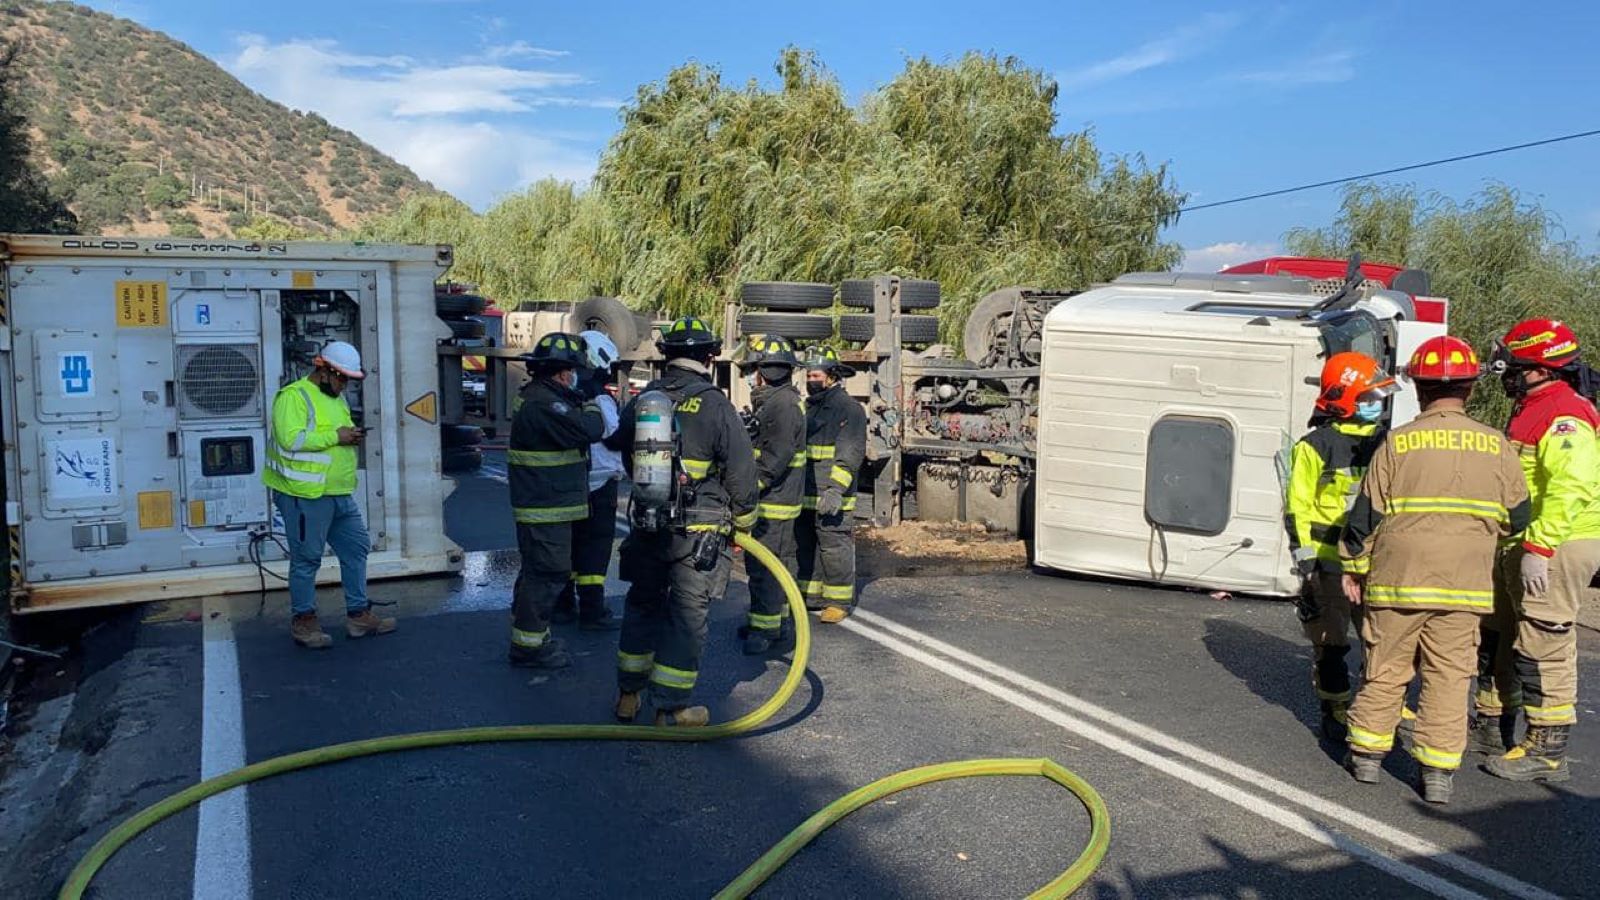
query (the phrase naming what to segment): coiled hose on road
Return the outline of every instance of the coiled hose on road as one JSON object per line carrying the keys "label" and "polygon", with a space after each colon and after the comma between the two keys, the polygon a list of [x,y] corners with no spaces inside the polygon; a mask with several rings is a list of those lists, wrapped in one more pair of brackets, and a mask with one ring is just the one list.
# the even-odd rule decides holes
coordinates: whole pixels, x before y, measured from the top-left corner
{"label": "coiled hose on road", "polygon": [[[397,735],[340,743],[268,759],[203,781],[153,804],[117,825],[94,845],[71,872],[58,895],[61,900],[80,899],[96,874],[117,851],[156,823],[229,789],[285,773],[353,758],[405,750],[463,744],[544,740],[709,741],[740,735],[760,727],[786,704],[803,680],[811,644],[810,626],[802,595],[793,579],[774,555],[746,533],[738,533],[735,539],[748,555],[766,567],[782,585],[796,624],[796,644],[788,673],[776,693],[755,710],[732,721],[698,728],[595,724],[546,724],[480,727]],[[1042,776],[1067,789],[1081,801],[1091,818],[1088,844],[1068,869],[1029,896],[1036,898],[1065,898],[1091,877],[1109,848],[1109,814],[1102,799],[1090,784],[1050,759],[1001,758],[949,762],[902,771],[858,789],[824,807],[781,840],[717,894],[716,898],[746,898],[818,834],[854,811],[888,795],[927,783],[974,776]]]}

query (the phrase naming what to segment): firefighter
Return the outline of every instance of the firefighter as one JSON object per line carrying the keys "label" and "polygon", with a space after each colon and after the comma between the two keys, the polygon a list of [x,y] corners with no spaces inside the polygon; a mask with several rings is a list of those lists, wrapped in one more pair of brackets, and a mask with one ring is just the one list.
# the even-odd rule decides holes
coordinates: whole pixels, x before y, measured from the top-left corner
{"label": "firefighter", "polygon": [[554,603],[571,578],[574,526],[588,517],[588,446],[601,438],[605,420],[596,401],[586,399],[575,389],[578,371],[589,363],[581,337],[557,331],[541,337],[525,361],[532,380],[524,387],[514,420],[507,456],[511,497],[521,563],[513,591],[511,640],[508,655],[511,665],[548,669],[566,668],[571,662],[560,641],[551,637],[548,619]]}
{"label": "firefighter", "polygon": [[[617,719],[629,723],[639,715],[648,686],[658,726],[703,726],[710,720],[707,708],[688,704],[699,673],[709,606],[726,589],[732,560],[727,545],[731,530],[750,531],[757,522],[758,489],[755,463],[748,435],[730,400],[712,382],[711,364],[723,346],[708,324],[697,317],[682,317],[667,326],[657,346],[667,361],[663,375],[646,387],[641,396],[658,390],[670,397],[674,407],[681,515],[669,526],[655,532],[633,528],[621,546],[620,576],[629,583],[619,644]],[[606,443],[618,451],[633,447],[637,397],[623,411],[618,431]]]}
{"label": "firefighter", "polygon": [[864,458],[867,424],[863,406],[846,392],[842,380],[855,374],[831,348],[813,346],[807,350],[806,452],[807,460],[802,514],[797,521],[798,580],[806,595],[808,609],[821,610],[820,621],[834,624],[846,618],[855,607],[855,547],[852,527],[857,498],[857,481]]}
{"label": "firefighter", "polygon": [[[1593,404],[1573,387],[1584,371],[1575,334],[1566,324],[1548,319],[1532,319],[1516,325],[1497,344],[1490,362],[1515,404],[1506,433],[1519,456],[1533,503],[1534,517],[1520,543],[1503,550],[1498,572],[1495,615],[1486,621],[1480,650],[1477,713],[1471,749],[1490,754],[1486,769],[1498,777],[1516,781],[1565,781],[1569,776],[1566,752],[1569,730],[1576,720],[1577,674],[1575,622],[1581,598],[1600,565],[1600,453],[1595,438],[1600,419]],[[1529,728],[1521,744],[1507,748],[1519,704]]]}
{"label": "firefighter", "polygon": [[[614,631],[620,628],[620,620],[605,605],[604,587],[615,538],[619,483],[625,476],[621,454],[597,440],[589,449],[588,516],[574,525],[571,580],[557,600],[550,619],[553,624],[569,624],[576,621],[581,631]],[[588,364],[578,377],[578,392],[596,403],[604,420],[603,437],[609,437],[618,427],[618,410],[616,401],[607,389],[615,380],[623,364],[614,342],[602,332],[591,330],[580,333],[586,349]]]}
{"label": "firefighter", "polygon": [[[800,363],[788,341],[780,337],[756,337],[750,341],[740,367],[752,386],[752,410],[750,425],[760,491],[757,524],[752,534],[783,563],[792,577],[798,572],[795,524],[801,513],[806,461],[806,412],[798,389],[793,382],[793,373]],[[776,579],[761,565],[748,566],[750,606],[744,637],[744,653],[757,656],[788,645],[792,641],[793,625],[784,593]]]}
{"label": "firefighter", "polygon": [[262,477],[283,520],[290,558],[288,585],[292,610],[291,637],[301,647],[324,650],[333,642],[317,619],[315,587],[325,545],[330,546],[339,562],[347,612],[346,631],[350,638],[387,634],[396,630],[396,620],[372,613],[365,589],[369,540],[359,504],[352,498],[357,486],[357,446],[364,439],[365,429],[355,427],[343,393],[349,382],[365,379],[358,350],[348,342],[330,341],[314,359],[310,374],[281,388],[273,401],[271,430]]}
{"label": "firefighter", "polygon": [[1291,552],[1303,585],[1295,607],[1305,635],[1313,646],[1312,684],[1321,706],[1323,736],[1340,738],[1353,692],[1346,660],[1350,647],[1351,608],[1342,589],[1339,536],[1370,459],[1384,438],[1380,426],[1386,398],[1396,391],[1394,379],[1371,358],[1356,352],[1334,354],[1324,365],[1316,408],[1320,422],[1293,447],[1285,506]]}
{"label": "firefighter", "polygon": [[1523,530],[1532,514],[1527,489],[1513,448],[1500,434],[1466,416],[1465,404],[1481,368],[1469,344],[1453,337],[1435,337],[1420,344],[1406,370],[1417,389],[1423,411],[1413,422],[1389,432],[1372,458],[1343,531],[1344,588],[1351,605],[1365,605],[1360,624],[1366,657],[1361,688],[1349,710],[1346,766],[1358,782],[1376,783],[1384,756],[1392,749],[1407,687],[1419,668],[1422,684],[1411,753],[1418,763],[1422,795],[1428,803],[1447,803],[1467,742],[1467,690],[1473,676],[1481,618],[1493,610],[1494,551],[1499,541]]}

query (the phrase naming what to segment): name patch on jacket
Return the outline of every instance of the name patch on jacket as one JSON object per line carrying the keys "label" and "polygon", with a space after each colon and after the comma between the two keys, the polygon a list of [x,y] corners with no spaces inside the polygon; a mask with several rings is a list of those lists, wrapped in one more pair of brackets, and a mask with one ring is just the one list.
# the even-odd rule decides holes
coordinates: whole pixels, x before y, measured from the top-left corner
{"label": "name patch on jacket", "polygon": [[1482,432],[1448,429],[1426,429],[1394,434],[1395,453],[1400,454],[1418,450],[1433,450],[1469,451],[1498,455],[1501,451],[1500,436]]}

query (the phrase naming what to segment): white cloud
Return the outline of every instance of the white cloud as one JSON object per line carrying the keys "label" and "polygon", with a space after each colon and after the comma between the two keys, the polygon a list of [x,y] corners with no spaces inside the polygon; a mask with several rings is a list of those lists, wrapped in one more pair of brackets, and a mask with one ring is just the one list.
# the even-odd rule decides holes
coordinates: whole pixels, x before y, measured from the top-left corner
{"label": "white cloud", "polygon": [[489,59],[498,61],[507,59],[520,58],[552,59],[565,57],[570,55],[569,51],[545,48],[534,46],[523,40],[517,40],[509,44],[493,45],[486,47],[484,53]]}
{"label": "white cloud", "polygon": [[1281,89],[1305,85],[1338,83],[1351,80],[1356,74],[1353,62],[1355,55],[1353,51],[1336,51],[1322,54],[1269,69],[1245,71],[1225,75],[1222,80],[1244,84],[1264,85]]}
{"label": "white cloud", "polygon": [[[241,80],[267,96],[293,108],[316,112],[408,165],[423,178],[481,209],[498,196],[548,175],[583,182],[593,175],[596,153],[551,129],[536,129],[526,118],[543,107],[617,108],[621,101],[584,94],[584,79],[576,73],[548,68],[523,68],[506,61],[429,65],[404,56],[371,56],[347,53],[334,41],[301,39],[276,43],[250,34],[239,39],[238,52],[223,63]],[[508,56],[549,60],[555,52],[525,45]]]}
{"label": "white cloud", "polygon": [[1185,248],[1184,257],[1178,268],[1182,271],[1199,272],[1216,272],[1223,268],[1249,261],[1280,254],[1281,250],[1275,242],[1220,242],[1197,248]]}
{"label": "white cloud", "polygon": [[1063,91],[1071,91],[1114,80],[1176,62],[1204,51],[1226,34],[1239,26],[1243,20],[1240,15],[1213,13],[1117,56],[1059,75],[1057,80]]}

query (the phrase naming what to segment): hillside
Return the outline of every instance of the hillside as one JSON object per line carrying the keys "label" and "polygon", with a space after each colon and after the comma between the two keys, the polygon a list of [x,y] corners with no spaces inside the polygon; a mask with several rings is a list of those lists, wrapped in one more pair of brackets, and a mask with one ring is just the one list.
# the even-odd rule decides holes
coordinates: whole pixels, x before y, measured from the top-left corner
{"label": "hillside", "polygon": [[78,217],[82,232],[226,236],[264,216],[310,234],[348,227],[362,219],[397,208],[410,194],[433,189],[407,168],[316,115],[299,113],[262,97],[190,47],[137,24],[70,3],[0,0],[0,42],[15,48],[15,95],[29,124],[38,165]]}

